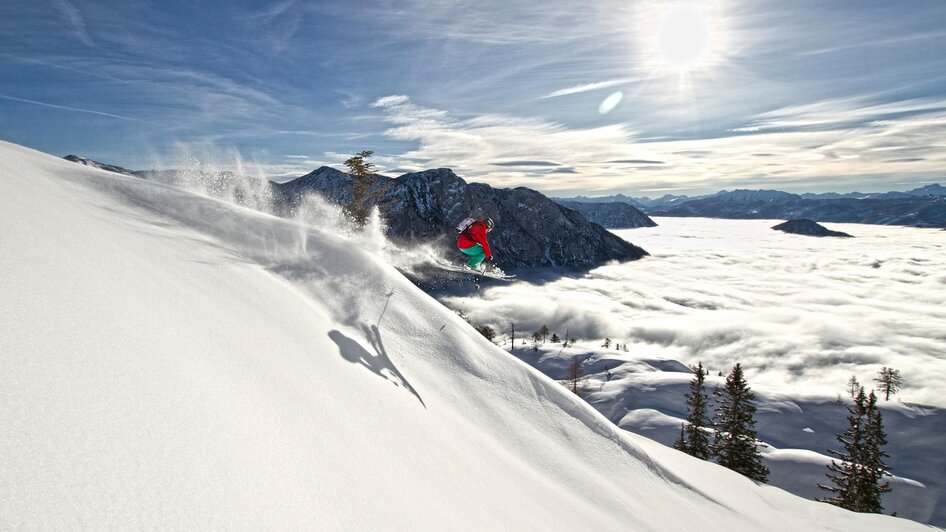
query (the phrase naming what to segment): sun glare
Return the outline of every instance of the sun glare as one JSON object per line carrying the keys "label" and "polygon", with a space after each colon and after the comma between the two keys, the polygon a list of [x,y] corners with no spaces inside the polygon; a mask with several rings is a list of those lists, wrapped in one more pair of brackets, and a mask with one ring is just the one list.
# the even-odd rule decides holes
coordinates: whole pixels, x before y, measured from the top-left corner
{"label": "sun glare", "polygon": [[709,63],[714,47],[714,37],[709,18],[701,6],[695,4],[672,6],[664,10],[660,15],[654,41],[656,56],[661,65],[682,74]]}

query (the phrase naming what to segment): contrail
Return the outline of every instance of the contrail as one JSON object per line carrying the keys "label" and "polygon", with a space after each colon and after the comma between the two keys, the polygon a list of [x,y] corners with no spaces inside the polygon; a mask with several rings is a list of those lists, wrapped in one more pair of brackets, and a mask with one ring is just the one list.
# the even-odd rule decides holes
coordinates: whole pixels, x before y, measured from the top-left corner
{"label": "contrail", "polygon": [[32,104],[59,109],[86,113],[139,122],[145,122],[144,120],[103,112],[85,109],[71,107],[53,104],[37,101],[0,94],[0,98],[8,100]]}

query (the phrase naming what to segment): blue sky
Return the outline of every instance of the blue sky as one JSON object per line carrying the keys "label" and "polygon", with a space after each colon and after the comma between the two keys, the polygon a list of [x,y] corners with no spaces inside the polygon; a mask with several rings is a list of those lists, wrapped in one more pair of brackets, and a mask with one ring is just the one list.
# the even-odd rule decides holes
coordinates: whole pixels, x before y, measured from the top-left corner
{"label": "blue sky", "polygon": [[390,175],[432,167],[451,167],[465,179],[500,186],[528,186],[553,195],[700,193],[733,188],[774,188],[793,191],[903,190],[946,178],[946,3],[938,0],[894,2],[852,1],[652,2],[472,0],[212,2],[167,1],[7,0],[0,7],[0,138],[59,155],[74,153],[135,169],[193,164],[231,166],[268,176],[298,176],[322,164],[338,166],[351,153],[372,148],[379,168]]}

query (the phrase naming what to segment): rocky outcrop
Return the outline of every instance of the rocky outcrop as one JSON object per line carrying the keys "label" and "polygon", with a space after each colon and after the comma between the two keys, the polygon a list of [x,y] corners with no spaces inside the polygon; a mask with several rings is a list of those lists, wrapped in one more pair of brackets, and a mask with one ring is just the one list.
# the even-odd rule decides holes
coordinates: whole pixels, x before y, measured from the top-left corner
{"label": "rocky outcrop", "polygon": [[[497,226],[489,236],[497,262],[503,268],[520,266],[535,267],[590,267],[612,260],[636,260],[647,254],[644,250],[627,242],[588,220],[578,212],[555,203],[540,193],[527,188],[497,189],[485,184],[467,183],[448,169],[441,168],[403,175],[394,179],[376,175],[372,177],[372,190],[386,222],[390,239],[405,241],[442,241],[444,246],[453,246],[456,224],[467,216],[492,218]],[[275,185],[287,209],[291,209],[305,194],[314,193],[338,204],[345,204],[351,201],[352,176],[328,167],[323,167],[290,182]]]}
{"label": "rocky outcrop", "polygon": [[773,230],[783,231],[787,233],[819,237],[852,237],[852,235],[842,232],[829,230],[823,226],[810,219],[794,219],[772,227]]}
{"label": "rocky outcrop", "polygon": [[132,176],[136,175],[132,171],[119,166],[102,163],[80,156],[71,154],[63,157],[66,160],[80,164],[112,172]]}
{"label": "rocky outcrop", "polygon": [[564,201],[557,201],[561,205],[578,211],[590,221],[609,229],[623,229],[658,226],[655,222],[640,210],[630,204],[618,202],[600,203],[587,203]]}

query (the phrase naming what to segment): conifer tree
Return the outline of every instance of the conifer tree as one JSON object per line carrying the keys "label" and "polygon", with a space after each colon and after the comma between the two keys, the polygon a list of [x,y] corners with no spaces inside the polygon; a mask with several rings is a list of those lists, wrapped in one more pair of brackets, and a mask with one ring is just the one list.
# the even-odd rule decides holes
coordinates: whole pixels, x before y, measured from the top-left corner
{"label": "conifer tree", "polygon": [[855,376],[851,376],[847,384],[847,389],[848,393],[852,399],[856,398],[858,391],[861,387]]}
{"label": "conifer tree", "polygon": [[566,386],[574,393],[579,395],[585,391],[585,371],[582,362],[578,356],[573,356],[570,364],[566,372],[565,381]]}
{"label": "conifer tree", "polygon": [[862,512],[882,513],[883,509],[881,501],[883,493],[891,491],[889,484],[882,479],[890,475],[890,471],[884,460],[890,456],[881,449],[888,442],[883,426],[881,413],[877,405],[877,398],[872,390],[867,399],[865,415],[866,427],[864,441],[864,453],[862,498]]}
{"label": "conifer tree", "polygon": [[516,341],[515,332],[515,322],[511,322],[510,326],[511,330],[511,345],[510,352],[514,352],[515,348],[515,339]]}
{"label": "conifer tree", "polygon": [[835,486],[818,485],[822,489],[829,492],[834,496],[823,498],[822,501],[850,510],[857,510],[859,497],[858,464],[862,459],[862,455],[865,428],[863,424],[866,411],[866,396],[862,386],[854,398],[853,406],[848,407],[848,428],[841,433],[837,435],[837,441],[841,444],[843,451],[828,449],[829,453],[835,456],[840,461],[832,460],[827,467],[829,471],[826,475]]}
{"label": "conifer tree", "polygon": [[856,512],[879,513],[883,511],[881,500],[882,494],[890,491],[889,483],[883,481],[883,477],[889,475],[890,471],[883,459],[889,456],[881,449],[887,442],[882,422],[882,417],[877,406],[877,398],[873,391],[867,396],[861,386],[852,406],[848,408],[848,428],[836,436],[844,451],[828,450],[841,461],[832,460],[828,467],[827,477],[833,482],[834,486],[818,486],[834,495],[821,500]]}
{"label": "conifer tree", "polygon": [[754,415],[756,411],[754,397],[744,377],[741,366],[738,362],[727,377],[723,388],[715,391],[718,406],[714,424],[717,432],[711,450],[718,463],[756,481],[766,482],[769,470],[762,462],[756,438]]}
{"label": "conifer tree", "polygon": [[687,412],[687,420],[682,424],[680,437],[674,445],[675,448],[700,459],[707,460],[710,454],[710,447],[708,435],[703,429],[710,423],[707,417],[708,407],[708,397],[705,391],[704,380],[706,374],[700,361],[697,366],[693,368],[694,378],[690,382],[689,391],[686,396]]}
{"label": "conifer tree", "polygon": [[475,329],[479,332],[487,339],[492,342],[496,338],[496,333],[494,329],[487,325],[482,326]]}
{"label": "conifer tree", "polygon": [[366,150],[345,160],[345,164],[349,169],[349,173],[355,177],[355,183],[352,189],[352,201],[344,207],[345,212],[353,222],[360,226],[365,224],[369,216],[373,200],[377,199],[371,190],[370,176],[374,173],[375,165],[364,160],[373,155],[373,151]]}
{"label": "conifer tree", "polygon": [[883,367],[874,380],[878,385],[879,391],[885,395],[885,400],[889,400],[889,396],[898,392],[903,385],[903,380],[898,369]]}

